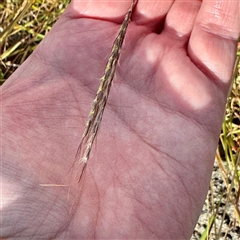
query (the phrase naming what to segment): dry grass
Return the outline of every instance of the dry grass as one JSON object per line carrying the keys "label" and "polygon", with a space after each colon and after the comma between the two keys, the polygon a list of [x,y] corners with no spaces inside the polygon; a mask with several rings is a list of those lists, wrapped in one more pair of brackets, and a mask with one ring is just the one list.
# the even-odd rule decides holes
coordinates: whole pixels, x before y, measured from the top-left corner
{"label": "dry grass", "polygon": [[32,52],[44,37],[50,30],[52,26],[66,7],[70,0],[63,0],[59,3],[61,1],[53,0],[8,0],[3,3],[0,2],[0,73],[0,80],[2,84],[15,70]]}
{"label": "dry grass", "polygon": [[[68,4],[70,0],[64,0],[60,1],[54,0],[7,0],[0,3],[0,84],[7,80],[8,78],[23,61],[29,56],[39,43],[49,31],[55,22]],[[226,185],[226,189],[225,193],[228,203],[225,208],[234,207],[234,212],[231,216],[230,225],[240,225],[239,199],[240,193],[240,171],[238,158],[240,142],[240,66],[238,60],[234,69],[233,80],[233,86],[228,100],[224,122],[222,127],[222,131],[216,156],[216,161],[221,171],[222,178]],[[214,235],[218,240],[220,230],[210,226],[214,226],[215,214],[218,210],[218,206],[221,204],[222,198],[218,198],[220,199],[218,203],[208,203],[213,207],[209,210],[209,229],[216,231]],[[236,55],[240,57],[240,47]],[[202,235],[202,239],[207,239],[207,235]],[[206,233],[208,230],[206,226]]]}

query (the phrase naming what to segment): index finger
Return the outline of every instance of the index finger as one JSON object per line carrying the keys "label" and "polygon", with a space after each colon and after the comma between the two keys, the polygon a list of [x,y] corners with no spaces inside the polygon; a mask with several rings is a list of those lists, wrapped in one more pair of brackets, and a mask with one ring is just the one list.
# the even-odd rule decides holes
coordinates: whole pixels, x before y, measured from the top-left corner
{"label": "index finger", "polygon": [[124,15],[125,15],[129,8],[133,0],[115,1],[108,0],[102,1],[92,0],[81,1],[77,0],[73,0],[70,4],[68,10],[69,12],[70,10],[71,17],[79,18],[84,17],[100,19],[109,20],[107,19],[114,20],[118,20],[118,18],[121,23]]}

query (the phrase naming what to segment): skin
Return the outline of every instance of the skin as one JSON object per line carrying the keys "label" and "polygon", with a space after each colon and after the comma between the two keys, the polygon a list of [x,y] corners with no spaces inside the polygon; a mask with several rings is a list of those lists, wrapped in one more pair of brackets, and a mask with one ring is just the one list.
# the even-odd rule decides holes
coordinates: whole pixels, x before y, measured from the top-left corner
{"label": "skin", "polygon": [[239,1],[222,0],[202,1],[139,1],[135,11],[127,33],[120,60],[100,129],[85,172],[80,182],[78,182],[82,167],[78,162],[73,165],[77,148],[80,142],[89,110],[99,84],[98,80],[102,76],[113,41],[131,1],[105,1],[100,4],[96,1],[73,1],[61,18],[34,52],[16,72],[8,79],[1,89],[1,202],[1,239],[95,239],[189,239],[199,216],[207,191],[225,107],[226,99],[231,83],[231,74],[234,63],[236,47],[240,29]]}

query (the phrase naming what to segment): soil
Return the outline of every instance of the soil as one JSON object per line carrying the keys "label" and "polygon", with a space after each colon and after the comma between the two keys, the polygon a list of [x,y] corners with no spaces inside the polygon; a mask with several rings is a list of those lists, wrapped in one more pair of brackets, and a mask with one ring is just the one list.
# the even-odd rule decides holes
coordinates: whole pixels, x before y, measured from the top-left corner
{"label": "soil", "polygon": [[[215,221],[212,227],[210,234],[206,239],[213,240],[240,240],[240,224],[237,219],[234,212],[234,208],[233,204],[229,203],[225,182],[223,180],[218,166],[215,161],[212,177],[211,185],[202,210],[202,214],[200,216],[192,236],[190,240],[199,240],[202,234],[207,227],[208,219],[214,214],[214,210],[218,205],[218,210],[216,216]],[[240,212],[240,203],[238,203],[238,209]],[[232,193],[235,194],[235,190],[233,189]]]}

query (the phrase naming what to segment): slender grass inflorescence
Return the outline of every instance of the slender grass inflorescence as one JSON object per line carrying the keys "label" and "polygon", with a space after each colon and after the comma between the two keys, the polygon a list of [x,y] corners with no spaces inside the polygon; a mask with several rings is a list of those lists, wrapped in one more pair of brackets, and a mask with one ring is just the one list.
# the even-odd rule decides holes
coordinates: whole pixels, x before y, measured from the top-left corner
{"label": "slender grass inflorescence", "polygon": [[90,155],[93,143],[99,129],[103,114],[108,98],[113,78],[114,78],[116,68],[120,54],[120,52],[126,33],[129,22],[130,22],[133,10],[136,5],[138,0],[133,0],[133,1],[125,17],[118,34],[114,42],[110,56],[107,63],[103,77],[101,79],[100,85],[90,111],[84,132],[82,136],[82,139],[77,151],[76,158],[76,162],[83,162],[85,165],[83,169],[84,170]]}

